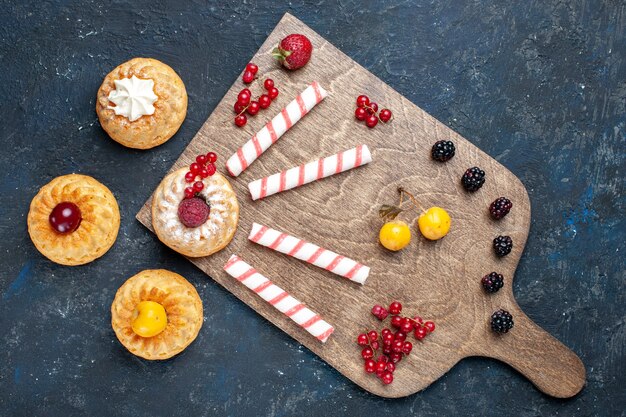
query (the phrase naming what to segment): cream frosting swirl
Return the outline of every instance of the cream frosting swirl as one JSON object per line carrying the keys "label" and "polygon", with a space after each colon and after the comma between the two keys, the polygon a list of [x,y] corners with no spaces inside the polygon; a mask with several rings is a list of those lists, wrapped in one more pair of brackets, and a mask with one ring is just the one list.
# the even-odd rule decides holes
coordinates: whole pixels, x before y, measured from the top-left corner
{"label": "cream frosting swirl", "polygon": [[151,79],[144,80],[140,79],[134,75],[130,78],[125,78],[118,80],[114,80],[116,88],[109,93],[108,99],[116,105],[107,107],[115,111],[115,115],[121,115],[127,118],[132,122],[145,115],[152,115],[155,111],[153,104],[158,98],[154,91],[154,81]]}

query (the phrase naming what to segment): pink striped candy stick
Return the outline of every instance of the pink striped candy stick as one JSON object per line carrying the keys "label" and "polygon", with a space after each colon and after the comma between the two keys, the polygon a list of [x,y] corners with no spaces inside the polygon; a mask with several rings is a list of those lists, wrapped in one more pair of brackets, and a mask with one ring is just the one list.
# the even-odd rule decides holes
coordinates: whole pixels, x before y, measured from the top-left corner
{"label": "pink striped candy stick", "polygon": [[277,115],[229,158],[226,164],[227,169],[231,175],[236,177],[240,174],[274,143],[288,130],[325,98],[329,94],[315,81],[292,101]]}
{"label": "pink striped candy stick", "polygon": [[254,222],[249,236],[249,240],[277,251],[307,262],[358,283],[364,284],[370,272],[370,268],[355,261],[313,244],[274,229],[272,229]]}
{"label": "pink striped candy stick", "polygon": [[323,343],[325,342],[334,330],[332,326],[323,320],[315,313],[285,291],[273,283],[236,255],[233,254],[225,265],[224,270],[234,278],[241,282],[247,287],[256,293],[263,299],[269,303]]}
{"label": "pink striped candy stick", "polygon": [[259,199],[315,181],[357,167],[370,163],[372,159],[370,151],[367,145],[360,145],[355,148],[350,149],[328,157],[319,159],[272,175],[267,177],[250,182],[248,186],[253,200]]}

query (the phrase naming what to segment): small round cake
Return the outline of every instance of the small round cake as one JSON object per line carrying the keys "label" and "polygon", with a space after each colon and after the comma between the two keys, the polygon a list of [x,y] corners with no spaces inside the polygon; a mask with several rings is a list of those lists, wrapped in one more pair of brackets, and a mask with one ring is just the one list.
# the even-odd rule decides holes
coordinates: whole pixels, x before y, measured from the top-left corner
{"label": "small round cake", "polygon": [[161,270],[145,270],[130,278],[118,289],[111,307],[111,319],[112,327],[119,341],[134,355],[150,360],[160,360],[167,359],[181,352],[195,340],[203,323],[203,309],[202,302],[194,286],[181,276],[170,271]]}
{"label": "small round cake", "polygon": [[202,188],[194,191],[186,180],[187,168],[181,168],[171,173],[165,177],[154,193],[152,205],[152,225],[159,239],[170,248],[184,255],[191,257],[201,257],[210,255],[224,248],[232,239],[237,227],[239,216],[239,206],[235,193],[227,179],[219,173],[213,173],[201,180]]}
{"label": "small round cake", "polygon": [[92,177],[76,174],[57,177],[42,187],[31,203],[27,219],[29,235],[35,246],[45,257],[59,264],[72,266],[85,264],[94,260],[105,254],[115,242],[120,224],[120,215],[117,202],[110,190]]}
{"label": "small round cake", "polygon": [[155,59],[147,58],[134,58],[120,65],[107,75],[97,93],[96,111],[102,127],[112,139],[125,146],[138,149],[149,149],[164,143],[176,133],[186,116],[188,98],[183,81],[171,67]]}

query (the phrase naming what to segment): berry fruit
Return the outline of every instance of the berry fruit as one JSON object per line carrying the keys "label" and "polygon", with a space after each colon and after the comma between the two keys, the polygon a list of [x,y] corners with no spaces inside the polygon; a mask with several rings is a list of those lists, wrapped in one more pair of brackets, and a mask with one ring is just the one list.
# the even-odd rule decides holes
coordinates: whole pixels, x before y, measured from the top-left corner
{"label": "berry fruit", "polygon": [[[184,199],[179,203],[178,210],[178,216],[180,220],[186,227],[193,228],[198,227],[206,222],[210,213],[210,208],[204,199],[198,197],[194,197],[193,196]],[[193,188],[189,187],[185,190],[186,198],[187,196],[187,190],[191,189],[193,192]]]}
{"label": "berry fruit", "polygon": [[258,101],[251,101],[248,106],[247,109],[248,114],[252,115],[256,115],[259,111],[260,109],[260,105]]}
{"label": "berry fruit", "polygon": [[206,156],[207,158],[207,162],[210,163],[215,163],[217,160],[217,154],[213,152],[208,152]]}
{"label": "berry fruit", "polygon": [[249,90],[247,89],[243,89],[238,95],[237,101],[240,105],[247,106],[249,103],[251,99],[251,94]]}
{"label": "berry fruit", "polygon": [[380,228],[379,237],[380,243],[387,249],[393,251],[398,251],[405,247],[410,243],[411,237],[411,232],[408,224],[403,221],[395,220],[386,223]]}
{"label": "berry fruit", "polygon": [[498,291],[503,287],[504,283],[504,279],[503,275],[499,274],[496,272],[492,272],[489,274],[484,276],[481,281],[483,288],[489,293],[494,293]]}
{"label": "berry fruit", "polygon": [[383,307],[379,305],[375,305],[371,310],[372,314],[380,320],[384,320],[388,315],[388,311]]}
{"label": "berry fruit", "polygon": [[367,110],[372,114],[376,114],[378,111],[378,107],[377,103],[373,102],[372,101],[369,105],[369,107]]}
{"label": "berry fruit", "polygon": [[196,181],[193,185],[193,190],[197,193],[203,190],[204,189],[204,185],[202,181]]}
{"label": "berry fruit", "polygon": [[258,100],[260,108],[263,109],[265,109],[269,107],[271,103],[271,100],[269,96],[270,95],[264,94],[260,96]]}
{"label": "berry fruit", "polygon": [[392,372],[388,371],[386,371],[383,375],[381,379],[383,383],[387,385],[392,383],[393,381],[393,376]]}
{"label": "berry fruit", "polygon": [[362,107],[357,107],[355,111],[355,117],[356,119],[361,121],[365,120],[368,116],[367,111]]}
{"label": "berry fruit", "polygon": [[439,207],[432,207],[418,217],[418,226],[420,231],[424,237],[430,240],[437,240],[442,238],[449,232],[451,221],[449,214],[443,209]]}
{"label": "berry fruit", "polygon": [[362,350],[361,354],[364,359],[371,359],[373,356],[373,351],[370,347],[366,347]]}
{"label": "berry fruit", "polygon": [[369,106],[370,102],[369,98],[365,95],[361,95],[357,97],[356,102],[357,107],[362,107]]}
{"label": "berry fruit", "polygon": [[268,78],[264,82],[264,88],[267,90],[269,90],[273,88],[274,86],[274,82],[273,80]]}
{"label": "berry fruit", "polygon": [[485,172],[477,167],[473,167],[466,170],[462,177],[462,185],[467,191],[474,192],[481,188],[485,181]]}
{"label": "berry fruit", "polygon": [[431,155],[433,159],[438,161],[443,162],[450,160],[455,154],[455,147],[453,141],[448,141],[440,140],[435,143],[432,147],[431,151]]}
{"label": "berry fruit", "polygon": [[391,120],[392,116],[392,112],[388,109],[382,109],[379,114],[379,117],[382,122],[386,123]]}
{"label": "berry fruit", "polygon": [[377,364],[374,360],[370,359],[369,359],[365,361],[365,365],[364,366],[365,372],[370,373],[374,373],[376,370],[376,364]]}
{"label": "berry fruit", "polygon": [[247,84],[251,83],[254,79],[254,73],[253,73],[250,71],[246,71],[243,73],[242,80],[243,82]]}
{"label": "berry fruit", "polygon": [[399,316],[395,315],[394,315],[391,320],[391,323],[392,327],[396,328],[400,328],[401,327],[403,322],[403,318]]}
{"label": "berry fruit", "polygon": [[501,219],[508,214],[512,207],[512,202],[505,197],[500,197],[492,202],[489,208],[490,213],[492,217],[497,220]]}
{"label": "berry fruit", "polygon": [[414,335],[417,340],[421,340],[425,338],[427,336],[427,332],[425,328],[424,327],[420,327],[415,330]]}
{"label": "berry fruit", "polygon": [[251,62],[252,63],[248,63],[246,67],[246,71],[248,71],[252,73],[254,76],[258,71],[258,66],[255,64]]}
{"label": "berry fruit", "polygon": [[510,253],[513,247],[513,242],[511,236],[497,236],[493,241],[493,247],[495,252],[497,256],[502,257]]}
{"label": "berry fruit", "polygon": [[187,172],[185,175],[185,181],[189,183],[191,183],[195,180],[196,176],[195,174],[191,172]]}
{"label": "berry fruit", "polygon": [[167,325],[167,316],[165,308],[160,304],[154,301],[140,301],[133,312],[131,323],[131,327],[134,333],[142,337],[152,337],[157,335],[165,329]]}
{"label": "berry fruit", "polygon": [[49,216],[49,223],[56,232],[63,234],[68,234],[74,232],[79,226],[82,220],[81,212],[79,208],[76,204],[69,202],[61,202],[55,206]]}
{"label": "berry fruit", "polygon": [[269,91],[268,89],[268,96],[273,100],[279,95],[279,91],[276,87],[272,87]]}
{"label": "berry fruit", "polygon": [[389,311],[392,315],[397,315],[401,313],[402,309],[402,305],[400,302],[396,301],[395,301],[390,304]]}
{"label": "berry fruit", "polygon": [[292,70],[299,69],[308,63],[311,57],[313,47],[309,39],[305,36],[301,34],[291,34],[281,40],[277,48],[273,50],[272,55],[286,68]]}
{"label": "berry fruit", "polygon": [[366,346],[369,344],[369,340],[367,335],[363,333],[361,334],[359,334],[357,338],[357,344],[361,345],[362,346]]}
{"label": "berry fruit", "polygon": [[494,312],[491,317],[491,328],[494,332],[499,333],[506,333],[512,328],[514,324],[512,315],[506,310],[501,309]]}
{"label": "berry fruit", "polygon": [[427,321],[424,323],[424,327],[428,334],[434,332],[435,328],[435,323],[431,321]]}
{"label": "berry fruit", "polygon": [[374,114],[372,114],[366,118],[366,123],[367,127],[372,128],[374,128],[378,123],[378,117]]}
{"label": "berry fruit", "polygon": [[236,117],[235,118],[235,124],[239,127],[243,127],[247,122],[247,118],[245,114],[241,114]]}
{"label": "berry fruit", "polygon": [[193,187],[186,187],[184,191],[185,199],[190,199],[194,197],[195,193],[193,189]]}

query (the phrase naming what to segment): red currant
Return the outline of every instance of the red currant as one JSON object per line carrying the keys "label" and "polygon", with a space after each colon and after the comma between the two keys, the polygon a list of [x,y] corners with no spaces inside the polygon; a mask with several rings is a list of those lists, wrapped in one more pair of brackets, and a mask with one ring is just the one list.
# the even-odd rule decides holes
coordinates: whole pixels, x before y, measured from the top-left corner
{"label": "red currant", "polygon": [[417,340],[421,340],[425,338],[427,334],[427,331],[422,327],[420,327],[415,330],[414,335]]}
{"label": "red currant", "polygon": [[434,332],[435,328],[435,323],[431,321],[426,321],[424,324],[424,326],[427,332],[430,333]]}
{"label": "red currant", "polygon": [[378,339],[378,333],[376,331],[372,330],[373,331],[368,332],[368,337],[370,341],[373,341]]}
{"label": "red currant", "polygon": [[398,340],[402,341],[406,340],[407,334],[401,331],[399,331],[394,334],[394,340]]}
{"label": "red currant", "polygon": [[386,328],[383,328],[381,332],[381,337],[383,337],[383,339],[386,334],[390,334],[392,333],[390,329]]}
{"label": "red currant", "polygon": [[383,376],[386,371],[382,371],[376,370],[376,373],[377,377],[382,379]]}
{"label": "red currant", "polygon": [[238,102],[240,104],[244,106],[248,105],[251,99],[251,94],[249,90],[247,89],[243,89],[238,95],[237,103]]}
{"label": "red currant", "polygon": [[239,127],[243,127],[247,122],[247,118],[245,114],[241,114],[236,117],[235,118],[235,124]]}
{"label": "red currant", "polygon": [[396,364],[402,360],[402,353],[398,352],[392,352],[389,356],[392,363]]}
{"label": "red currant", "polygon": [[203,155],[198,155],[196,158],[196,162],[201,165],[202,165],[206,164],[207,160],[207,159],[206,155],[202,154]]}
{"label": "red currant", "polygon": [[248,63],[246,67],[246,71],[248,71],[254,74],[256,74],[258,71],[258,66],[255,64],[251,62],[249,63]]}
{"label": "red currant", "polygon": [[372,101],[369,105],[368,113],[374,114],[378,111],[378,107],[377,103],[373,102]]}
{"label": "red currant", "polygon": [[391,361],[387,363],[387,369],[388,371],[393,373],[395,371],[396,367],[394,363],[394,362]]}
{"label": "red currant", "polygon": [[238,102],[236,102],[233,107],[236,114],[238,114],[244,111],[246,107],[247,106]]}
{"label": "red currant", "polygon": [[402,324],[400,328],[404,333],[408,333],[412,331],[414,326],[412,321],[408,318],[404,318]]}
{"label": "red currant", "polygon": [[379,114],[379,117],[381,121],[386,123],[387,122],[392,119],[392,112],[388,109],[382,109]]}
{"label": "red currant", "polygon": [[368,338],[366,334],[362,333],[363,334],[359,334],[357,338],[357,343],[362,346],[367,346],[369,342]]}
{"label": "red currant", "polygon": [[194,162],[195,163],[190,164],[190,172],[195,175],[199,175],[198,174],[200,170],[200,166],[198,163]]}
{"label": "red currant", "polygon": [[208,176],[211,176],[215,174],[216,172],[216,166],[212,163],[208,163],[206,167],[208,174]]}
{"label": "red currant", "polygon": [[49,223],[56,232],[63,234],[74,232],[79,226],[82,220],[82,215],[80,209],[76,204],[69,202],[61,202],[55,206],[49,216]]}
{"label": "red currant", "polygon": [[271,89],[274,87],[274,82],[273,80],[268,78],[264,82],[264,88],[269,91]]}
{"label": "red currant", "polygon": [[391,333],[387,333],[381,337],[384,345],[391,345],[391,344],[394,340],[394,335]]}
{"label": "red currant", "polygon": [[366,110],[362,107],[357,107],[355,111],[355,118],[358,120],[362,121],[366,119],[367,118],[367,114]]}
{"label": "red currant", "polygon": [[393,315],[397,315],[401,313],[402,309],[402,305],[400,302],[396,301],[395,301],[391,303],[389,307],[389,312]]}
{"label": "red currant", "polygon": [[421,317],[417,316],[416,316],[412,319],[414,322],[414,324],[416,328],[417,326],[418,323],[419,325],[423,324],[423,319]]}
{"label": "red currant", "polygon": [[260,110],[260,106],[258,101],[251,101],[248,106],[247,110],[248,114],[252,115],[256,115],[259,111]]}
{"label": "red currant", "polygon": [[204,185],[202,181],[196,181],[193,185],[193,189],[195,192],[199,192],[203,190],[204,189]]}
{"label": "red currant", "polygon": [[213,152],[208,152],[206,156],[207,158],[207,162],[211,163],[215,163],[217,160],[217,154]]}
{"label": "red currant", "polygon": [[186,187],[184,191],[185,197],[186,198],[193,198],[195,194],[195,193],[192,187]]}
{"label": "red currant", "polygon": [[279,90],[275,87],[272,87],[269,91],[268,89],[268,94],[270,98],[270,99],[274,100],[279,94]]}
{"label": "red currant", "polygon": [[376,115],[372,114],[373,115],[368,116],[366,120],[366,124],[368,126],[366,127],[373,128],[378,124],[378,118]]}
{"label": "red currant", "polygon": [[365,367],[365,372],[370,373],[374,373],[376,370],[376,363],[374,360],[370,359],[369,359],[365,361],[364,369]]}
{"label": "red currant", "polygon": [[395,328],[400,328],[403,322],[402,317],[398,316],[399,315],[394,315],[391,320],[391,326]]}
{"label": "red currant", "polygon": [[413,346],[411,342],[406,341],[403,346],[402,351],[405,355],[409,355],[412,350]]}
{"label": "red currant", "polygon": [[389,355],[393,352],[392,351],[390,343],[389,345],[384,345],[383,348],[383,354],[388,355]]}
{"label": "red currant", "polygon": [[371,346],[373,350],[378,350],[380,346],[379,341],[375,340],[371,342],[370,345]]}
{"label": "red currant", "polygon": [[393,381],[393,376],[392,372],[388,371],[386,371],[381,378],[383,383],[387,385],[391,384]]}
{"label": "red currant", "polygon": [[185,175],[185,181],[189,183],[193,182],[195,179],[196,175],[191,172],[187,172]]}
{"label": "red currant", "polygon": [[385,362],[377,362],[376,365],[376,370],[379,371],[385,371],[387,367],[387,363]]}
{"label": "red currant", "polygon": [[246,71],[243,73],[242,80],[245,84],[249,84],[250,83],[254,80],[254,76],[255,74],[250,71]]}
{"label": "red currant", "polygon": [[370,102],[368,97],[365,95],[361,95],[357,97],[356,102],[357,107],[361,107],[368,106]]}
{"label": "red currant", "polygon": [[271,99],[270,98],[267,94],[264,94],[260,96],[258,100],[260,108],[265,109],[269,107],[271,103]]}
{"label": "red currant", "polygon": [[361,354],[364,359],[371,359],[373,356],[373,350],[369,347],[367,347],[362,350]]}
{"label": "red currant", "polygon": [[384,355],[383,355],[379,356],[379,357],[377,361],[380,362],[389,362],[389,360],[388,356]]}
{"label": "red currant", "polygon": [[394,340],[394,341],[392,344],[392,351],[394,352],[398,352],[398,353],[402,352],[403,346],[404,346],[404,342],[401,340]]}
{"label": "red currant", "polygon": [[202,167],[200,170],[199,175],[203,179],[208,177],[209,175],[208,171],[206,167]]}

